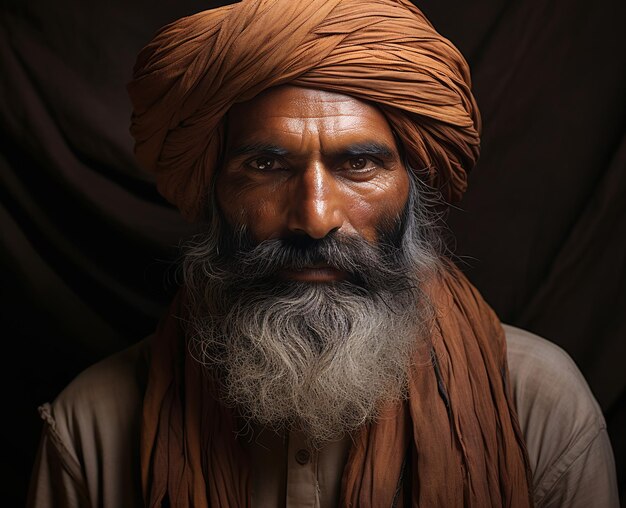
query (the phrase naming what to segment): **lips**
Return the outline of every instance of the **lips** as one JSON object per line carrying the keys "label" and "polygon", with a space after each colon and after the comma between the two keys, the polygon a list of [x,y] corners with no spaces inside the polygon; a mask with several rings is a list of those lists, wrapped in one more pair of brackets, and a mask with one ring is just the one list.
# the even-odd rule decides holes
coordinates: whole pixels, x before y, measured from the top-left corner
{"label": "lips", "polygon": [[346,279],[347,275],[345,272],[329,266],[327,265],[316,265],[297,269],[288,269],[283,271],[282,274],[285,278],[292,280],[308,282],[331,282]]}

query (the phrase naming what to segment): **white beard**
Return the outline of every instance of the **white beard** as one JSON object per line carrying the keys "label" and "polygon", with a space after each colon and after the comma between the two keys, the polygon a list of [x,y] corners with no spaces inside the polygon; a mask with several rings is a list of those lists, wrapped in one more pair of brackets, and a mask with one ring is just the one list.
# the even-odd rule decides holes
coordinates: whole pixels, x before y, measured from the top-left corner
{"label": "white beard", "polygon": [[194,333],[190,346],[195,357],[220,373],[224,401],[237,408],[245,417],[276,430],[298,428],[304,431],[313,442],[320,443],[340,436],[359,427],[374,417],[382,403],[400,399],[406,394],[406,376],[415,348],[420,344],[424,344],[430,313],[425,301],[408,306],[406,301],[397,302],[391,297],[385,301],[365,295],[356,295],[341,285],[292,283],[290,290],[261,299],[256,295],[244,294],[219,318],[195,318]]}

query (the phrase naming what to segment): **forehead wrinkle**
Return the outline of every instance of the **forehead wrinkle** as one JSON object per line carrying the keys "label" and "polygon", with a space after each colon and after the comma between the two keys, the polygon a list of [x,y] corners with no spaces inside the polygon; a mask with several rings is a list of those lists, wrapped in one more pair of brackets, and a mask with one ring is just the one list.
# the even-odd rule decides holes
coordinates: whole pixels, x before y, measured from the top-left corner
{"label": "forehead wrinkle", "polygon": [[[385,139],[385,136],[375,135],[367,135],[338,139],[337,132],[328,133],[292,131],[289,137],[278,140],[276,135],[272,135],[271,131],[266,131],[260,136],[254,135],[250,138],[246,138],[229,149],[229,154],[234,157],[243,156],[255,153],[265,152],[279,156],[293,156],[304,153],[315,153],[327,156],[334,156],[339,154],[350,155],[368,154],[386,157],[398,156],[394,139]],[[353,129],[344,129],[340,132],[350,131]],[[286,131],[281,131],[282,135]]]}
{"label": "forehead wrinkle", "polygon": [[314,133],[319,136],[330,137],[339,133],[355,133],[358,135],[360,131],[367,127],[371,124],[371,120],[365,115],[329,115],[322,117],[286,117],[284,121],[284,131],[296,135],[300,134],[304,137],[305,135]]}
{"label": "forehead wrinkle", "polygon": [[300,136],[299,148],[301,153],[308,152],[318,154],[322,151],[321,135],[322,137],[323,127],[320,131],[319,125],[316,124],[312,125],[307,123]]}
{"label": "forehead wrinkle", "polygon": [[314,114],[308,115],[294,112],[293,114],[285,113],[279,113],[264,115],[267,118],[282,118],[300,120],[325,120],[331,117],[361,118],[367,117],[371,116],[367,114],[353,113],[338,113],[337,111],[333,111],[323,115],[318,114],[312,115]]}
{"label": "forehead wrinkle", "polygon": [[[256,152],[267,152],[289,157],[312,153],[319,153],[321,149],[321,144],[320,137],[317,131],[312,131],[308,129],[294,131],[278,130],[273,128],[260,132],[255,132],[248,136],[243,136],[239,143],[233,149],[229,150],[230,154],[237,156],[239,152],[244,152],[243,155]],[[264,147],[270,147],[270,150],[264,150]]]}
{"label": "forehead wrinkle", "polygon": [[377,108],[348,96],[344,97],[316,91],[306,93],[305,97],[288,97],[286,101],[281,101],[281,95],[260,97],[260,102],[252,102],[247,109],[244,104],[238,105],[241,109],[237,123],[237,137],[244,142],[257,141],[281,147],[294,156],[298,155],[309,157],[318,154],[335,154],[343,152],[345,148],[370,140],[377,140],[388,146],[395,148],[396,143],[392,136],[387,120]]}
{"label": "forehead wrinkle", "polygon": [[[335,121],[333,126],[320,126],[311,124],[306,121],[304,126],[299,121],[297,124],[267,127],[263,129],[263,142],[267,142],[272,141],[272,144],[281,144],[275,142],[275,139],[285,134],[292,136],[303,137],[314,134],[326,137],[335,135],[339,133],[345,133],[349,134],[354,133],[358,134],[360,130],[366,122],[360,125],[354,125],[344,126],[338,125]],[[244,132],[237,137],[249,138],[256,140],[257,138],[256,133],[257,129],[249,129],[253,132]]]}

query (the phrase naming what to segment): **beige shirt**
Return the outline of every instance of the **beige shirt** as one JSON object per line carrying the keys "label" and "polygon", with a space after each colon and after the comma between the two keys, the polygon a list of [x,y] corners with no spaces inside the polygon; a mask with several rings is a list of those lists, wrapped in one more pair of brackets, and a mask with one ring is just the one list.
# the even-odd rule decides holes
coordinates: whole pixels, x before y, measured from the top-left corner
{"label": "beige shirt", "polygon": [[[147,340],[136,345],[89,368],[75,379],[51,405],[47,404],[39,408],[45,425],[32,479],[28,503],[29,507],[91,507],[114,508],[142,506],[140,486],[138,448],[141,407],[147,372]],[[533,473],[533,495],[536,507],[614,508],[619,506],[614,461],[602,413],[581,374],[570,358],[558,347],[523,330],[505,326],[511,383],[522,431],[525,437]],[[309,449],[303,436],[293,432],[283,436],[266,430],[241,438],[251,455],[253,477],[252,500],[255,507],[331,507],[337,505],[342,471],[350,444],[349,438],[328,444],[319,451]]]}

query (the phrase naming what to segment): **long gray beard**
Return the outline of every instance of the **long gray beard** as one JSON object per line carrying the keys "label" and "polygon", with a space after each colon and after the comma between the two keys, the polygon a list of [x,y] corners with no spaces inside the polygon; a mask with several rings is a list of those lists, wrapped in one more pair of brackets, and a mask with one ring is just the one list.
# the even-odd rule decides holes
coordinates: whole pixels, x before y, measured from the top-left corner
{"label": "long gray beard", "polygon": [[[419,214],[409,214],[409,224],[402,238],[402,273],[380,278],[376,290],[360,288],[347,281],[323,284],[276,280],[272,284],[248,274],[234,276],[231,263],[224,262],[220,253],[220,219],[215,215],[208,234],[188,246],[184,264],[185,284],[191,298],[190,351],[197,360],[207,366],[220,382],[222,400],[248,419],[276,430],[302,429],[312,442],[319,444],[339,437],[374,419],[383,404],[399,400],[406,396],[407,372],[418,348],[427,346],[432,315],[432,306],[421,289],[424,281],[437,265],[437,257],[423,227],[418,227]],[[248,259],[244,265],[255,264]]]}

